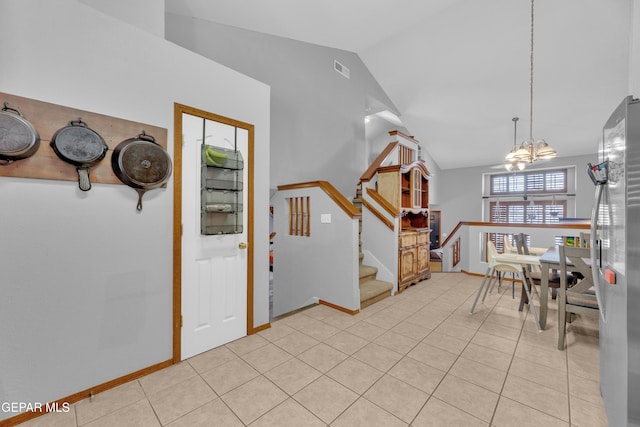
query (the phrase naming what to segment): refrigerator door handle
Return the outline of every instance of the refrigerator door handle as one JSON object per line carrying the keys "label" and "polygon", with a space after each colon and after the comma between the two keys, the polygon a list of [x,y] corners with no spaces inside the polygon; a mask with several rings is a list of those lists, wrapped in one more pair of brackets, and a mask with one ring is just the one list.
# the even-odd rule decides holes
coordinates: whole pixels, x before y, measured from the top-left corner
{"label": "refrigerator door handle", "polygon": [[600,294],[600,267],[598,264],[598,260],[596,244],[599,240],[596,235],[599,215],[600,206],[604,185],[599,183],[596,187],[595,198],[592,210],[590,229],[590,251],[593,283],[600,314],[602,321],[605,322],[605,313]]}

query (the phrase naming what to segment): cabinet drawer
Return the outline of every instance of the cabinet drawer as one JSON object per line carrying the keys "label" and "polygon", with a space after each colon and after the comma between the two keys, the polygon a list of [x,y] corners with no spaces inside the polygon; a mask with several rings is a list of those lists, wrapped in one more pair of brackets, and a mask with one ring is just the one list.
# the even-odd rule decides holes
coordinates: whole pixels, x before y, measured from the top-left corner
{"label": "cabinet drawer", "polygon": [[423,244],[427,244],[429,241],[429,234],[425,232],[421,232],[417,234],[417,243],[418,245]]}
{"label": "cabinet drawer", "polygon": [[412,246],[416,245],[417,239],[417,233],[413,232],[402,232],[399,236],[399,247],[405,247]]}

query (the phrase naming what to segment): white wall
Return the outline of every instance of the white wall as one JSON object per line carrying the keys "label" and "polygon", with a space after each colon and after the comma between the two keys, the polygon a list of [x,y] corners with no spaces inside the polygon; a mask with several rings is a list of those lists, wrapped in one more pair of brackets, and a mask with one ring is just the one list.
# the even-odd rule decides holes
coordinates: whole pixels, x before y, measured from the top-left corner
{"label": "white wall", "polygon": [[640,0],[633,0],[632,15],[629,19],[632,19],[632,32],[630,36],[631,40],[630,46],[629,75],[629,94],[633,95],[636,99],[640,97]]}
{"label": "white wall", "polygon": [[[0,269],[2,276],[0,283],[0,402],[48,402],[172,358],[172,242],[173,176],[166,188],[146,192],[143,212],[135,212],[137,194],[125,185],[94,184],[90,192],[82,193],[74,182],[0,178]],[[0,91],[34,99],[168,128],[168,151],[173,156],[173,103],[177,102],[255,124],[255,301],[254,312],[255,326],[268,323],[268,227],[270,95],[269,87],[130,25],[117,20],[73,0],[0,0],[0,27],[8,36],[0,39],[0,55],[3,65]],[[0,419],[16,414],[1,412]],[[50,149],[44,140],[39,150]]]}
{"label": "white wall", "polygon": [[[271,188],[285,184],[326,179],[348,198],[354,197],[359,178],[366,168],[364,161],[367,156],[364,119],[367,98],[371,97],[395,110],[394,106],[358,56],[354,53],[275,36],[268,35],[202,20],[167,13],[165,33],[167,39],[268,84],[272,90],[271,112],[272,120],[271,138],[273,155],[271,159]],[[333,70],[335,59],[350,69],[350,80]]]}
{"label": "white wall", "polygon": [[163,0],[111,0],[107,1],[101,0],[77,0],[80,2],[93,7],[111,16],[147,31],[159,37],[164,38],[164,15],[165,9]]}
{"label": "white wall", "polygon": [[[358,218],[352,218],[345,212],[319,187],[277,191],[272,200],[274,211],[274,230],[276,234],[274,241],[274,276],[273,315],[278,316],[315,303],[320,299],[350,310],[356,310],[360,307],[358,252]],[[310,237],[301,236],[289,235],[289,206],[287,198],[310,196]],[[321,223],[321,214],[331,214],[331,223]]]}
{"label": "white wall", "polygon": [[[389,282],[393,284],[393,293],[397,292],[398,288],[398,238],[395,230],[399,229],[401,221],[397,218],[388,218],[394,223],[394,231],[389,228],[365,206],[362,207],[362,244],[364,257],[362,264],[372,266],[379,268],[375,279]],[[374,201],[365,195],[366,200],[376,209],[381,213],[385,211]]]}

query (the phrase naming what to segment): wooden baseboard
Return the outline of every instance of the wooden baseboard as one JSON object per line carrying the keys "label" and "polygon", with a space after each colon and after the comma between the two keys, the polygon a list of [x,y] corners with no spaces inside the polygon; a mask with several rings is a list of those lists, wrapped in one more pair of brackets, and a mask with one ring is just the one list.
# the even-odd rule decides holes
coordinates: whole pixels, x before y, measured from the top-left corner
{"label": "wooden baseboard", "polygon": [[252,328],[248,334],[249,335],[251,335],[259,332],[263,330],[269,329],[271,327],[271,323],[268,323]]}
{"label": "wooden baseboard", "polygon": [[328,302],[323,300],[319,300],[318,303],[329,307],[343,312],[352,315],[358,314],[360,311],[359,309],[353,310],[348,309]]}
{"label": "wooden baseboard", "polygon": [[[165,368],[173,364],[173,360],[170,359],[163,362],[144,368],[140,370],[103,383],[49,403],[48,406],[54,408],[62,408],[67,404],[72,404],[89,397],[145,376]],[[41,411],[30,411],[21,413],[8,419],[0,420],[0,427],[11,427],[46,414],[45,406]]]}

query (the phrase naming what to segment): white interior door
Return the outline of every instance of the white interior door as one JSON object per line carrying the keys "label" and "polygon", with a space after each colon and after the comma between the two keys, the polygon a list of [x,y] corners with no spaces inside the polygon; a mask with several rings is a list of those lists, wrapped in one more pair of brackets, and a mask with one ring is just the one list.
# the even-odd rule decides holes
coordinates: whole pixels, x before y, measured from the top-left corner
{"label": "white interior door", "polygon": [[[247,244],[248,196],[247,192],[248,174],[247,168],[248,134],[247,130],[222,122],[182,113],[183,140],[182,155],[182,202],[183,222],[182,245],[182,276],[181,280],[182,298],[181,358],[184,359],[247,335]],[[237,201],[242,201],[243,208],[240,214],[241,231],[234,225],[235,231],[228,234],[206,235],[201,233],[201,215],[202,179],[201,152],[203,140],[208,145],[239,150],[244,160],[244,168],[238,172],[242,175],[243,190]],[[231,220],[226,215],[222,215],[223,221]],[[219,218],[214,215],[213,222]],[[227,194],[230,198],[236,194]]]}

